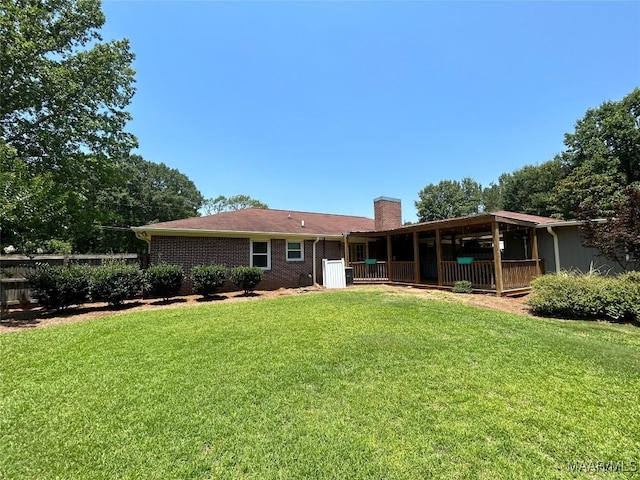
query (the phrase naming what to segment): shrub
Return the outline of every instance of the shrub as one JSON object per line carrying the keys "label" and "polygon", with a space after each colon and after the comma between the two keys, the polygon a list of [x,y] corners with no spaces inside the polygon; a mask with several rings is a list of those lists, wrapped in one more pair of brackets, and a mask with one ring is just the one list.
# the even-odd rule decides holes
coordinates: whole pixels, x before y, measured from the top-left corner
{"label": "shrub", "polygon": [[461,280],[463,281],[456,281],[453,286],[452,291],[454,293],[472,293],[472,282],[465,280]]}
{"label": "shrub", "polygon": [[563,273],[555,275],[546,275],[536,278],[531,284],[532,294],[527,303],[536,314],[568,318],[603,318],[616,320],[637,318],[640,311],[637,305],[640,301],[640,285],[619,277],[606,277],[595,275],[579,275],[568,273]]}
{"label": "shrub", "polygon": [[634,283],[640,285],[640,271],[629,271],[619,275],[618,278],[623,281],[628,282]]}
{"label": "shrub", "polygon": [[222,266],[212,265],[200,265],[192,268],[191,271],[191,276],[194,292],[204,297],[212,295],[223,285],[227,274],[226,268]]}
{"label": "shrub", "polygon": [[141,293],[143,282],[143,272],[135,265],[129,265],[120,261],[115,261],[106,263],[93,269],[90,281],[90,292],[92,300],[106,302],[112,305],[121,305],[125,300],[133,298]]}
{"label": "shrub", "polygon": [[183,268],[178,265],[158,264],[148,268],[145,273],[145,282],[148,292],[151,297],[160,297],[166,300],[179,294],[182,284],[184,276]]}
{"label": "shrub", "polygon": [[43,248],[45,252],[49,252],[53,254],[60,255],[67,255],[72,253],[72,247],[71,243],[54,239],[45,242],[45,243]]}
{"label": "shrub", "polygon": [[37,263],[35,272],[27,276],[30,286],[32,299],[33,297],[43,306],[48,309],[62,310],[74,305],[80,305],[87,301],[89,294],[89,282],[91,267],[73,264],[66,266],[54,266],[44,263]]}
{"label": "shrub", "polygon": [[230,276],[231,281],[237,286],[244,291],[245,295],[251,293],[260,282],[262,280],[263,272],[259,267],[253,267],[239,266],[231,269]]}

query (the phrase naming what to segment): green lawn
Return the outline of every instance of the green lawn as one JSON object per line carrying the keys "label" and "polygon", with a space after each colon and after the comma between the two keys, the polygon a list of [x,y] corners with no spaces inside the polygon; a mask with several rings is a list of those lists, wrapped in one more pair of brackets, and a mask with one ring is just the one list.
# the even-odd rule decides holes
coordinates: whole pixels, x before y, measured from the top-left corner
{"label": "green lawn", "polygon": [[443,478],[494,479],[603,478],[603,472],[569,472],[568,461],[614,462],[619,471],[604,474],[604,478],[637,478],[640,459],[640,329],[631,326],[535,319],[469,307],[461,304],[394,295],[370,289],[122,314],[78,324],[0,335],[0,479],[182,478],[391,479]]}

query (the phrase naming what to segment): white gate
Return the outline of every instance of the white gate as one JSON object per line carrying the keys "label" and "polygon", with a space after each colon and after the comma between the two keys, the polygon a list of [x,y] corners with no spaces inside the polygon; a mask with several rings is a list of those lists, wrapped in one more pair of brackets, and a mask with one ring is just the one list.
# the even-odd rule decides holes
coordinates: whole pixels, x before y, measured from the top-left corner
{"label": "white gate", "polygon": [[332,260],[322,259],[323,279],[323,286],[327,288],[346,288],[345,267],[344,259],[336,260]]}

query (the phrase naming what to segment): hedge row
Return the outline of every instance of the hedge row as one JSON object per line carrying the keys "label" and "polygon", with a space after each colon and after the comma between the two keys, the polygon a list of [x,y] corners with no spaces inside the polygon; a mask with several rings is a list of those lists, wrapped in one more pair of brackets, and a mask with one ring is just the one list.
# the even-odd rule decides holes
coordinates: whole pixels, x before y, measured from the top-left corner
{"label": "hedge row", "polygon": [[[105,302],[111,305],[120,305],[126,300],[132,299],[144,292],[149,297],[168,299],[177,296],[181,290],[184,279],[184,273],[181,266],[162,264],[151,266],[145,272],[134,265],[129,265],[122,262],[110,262],[97,267],[84,265],[54,266],[42,263],[37,264],[35,272],[28,276],[32,297],[47,309],[62,310],[74,305],[80,305],[88,301]],[[194,292],[203,296],[209,296],[215,293],[228,278],[246,294],[252,292],[262,279],[263,270],[253,267],[237,267],[230,269],[221,266],[201,265],[192,269],[191,276]]]}
{"label": "hedge row", "polygon": [[640,272],[630,272],[613,277],[593,275],[582,275],[565,272],[553,275],[546,275],[536,278],[531,285],[533,291],[527,303],[535,314],[565,318],[601,319],[618,320],[640,320]]}

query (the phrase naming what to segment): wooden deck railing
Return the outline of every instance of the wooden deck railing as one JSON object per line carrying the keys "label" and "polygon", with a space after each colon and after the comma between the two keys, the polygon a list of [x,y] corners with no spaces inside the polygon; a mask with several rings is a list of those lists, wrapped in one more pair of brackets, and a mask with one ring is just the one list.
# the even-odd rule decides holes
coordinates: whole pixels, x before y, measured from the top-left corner
{"label": "wooden deck railing", "polygon": [[[455,261],[442,262],[443,268],[443,285],[452,286],[456,281],[463,280],[467,280],[472,282],[474,288],[496,290],[495,275],[495,267],[493,261],[474,261],[469,264],[459,264]],[[523,288],[529,287],[530,283],[537,276],[536,260],[502,260],[503,289],[507,290]],[[539,260],[543,272],[544,270],[542,260]]]}
{"label": "wooden deck railing", "polygon": [[378,262],[374,264],[367,264],[364,262],[351,262],[351,266],[353,267],[353,272],[354,282],[361,282],[365,283],[372,282],[384,282],[388,281],[387,266],[386,262]]}
{"label": "wooden deck railing", "polygon": [[414,271],[414,261],[397,261],[390,263],[391,269],[391,280],[395,282],[410,283],[415,282]]}
{"label": "wooden deck railing", "polygon": [[[457,281],[467,280],[472,282],[473,288],[488,290],[496,290],[495,271],[494,261],[489,260],[481,260],[466,264],[460,264],[456,261],[442,261],[442,268],[443,278],[441,283],[445,286],[453,286]],[[411,283],[415,281],[414,261],[406,262],[378,262],[374,264],[367,264],[363,262],[352,262],[354,281],[360,283],[391,282]],[[503,260],[502,264],[503,280],[503,290],[510,290],[528,287],[537,274],[536,260]],[[542,272],[544,270],[543,260],[539,260]],[[389,268],[391,275],[389,279]]]}
{"label": "wooden deck railing", "polygon": [[414,261],[390,262],[380,261],[374,264],[367,264],[364,262],[352,262],[354,281],[363,283],[372,282],[385,282],[392,281],[406,283],[412,283],[415,281],[414,272]]}
{"label": "wooden deck railing", "polygon": [[[507,260],[502,262],[503,280],[504,288],[505,290],[529,287],[531,282],[537,275],[536,260]],[[541,272],[544,272],[544,260],[539,260]]]}
{"label": "wooden deck railing", "polygon": [[471,282],[474,288],[485,289],[496,289],[495,278],[495,274],[494,261],[481,261],[474,261],[468,264],[460,264],[456,261],[445,261],[441,262],[443,275],[442,284],[446,286],[452,286],[458,281],[466,280]]}

